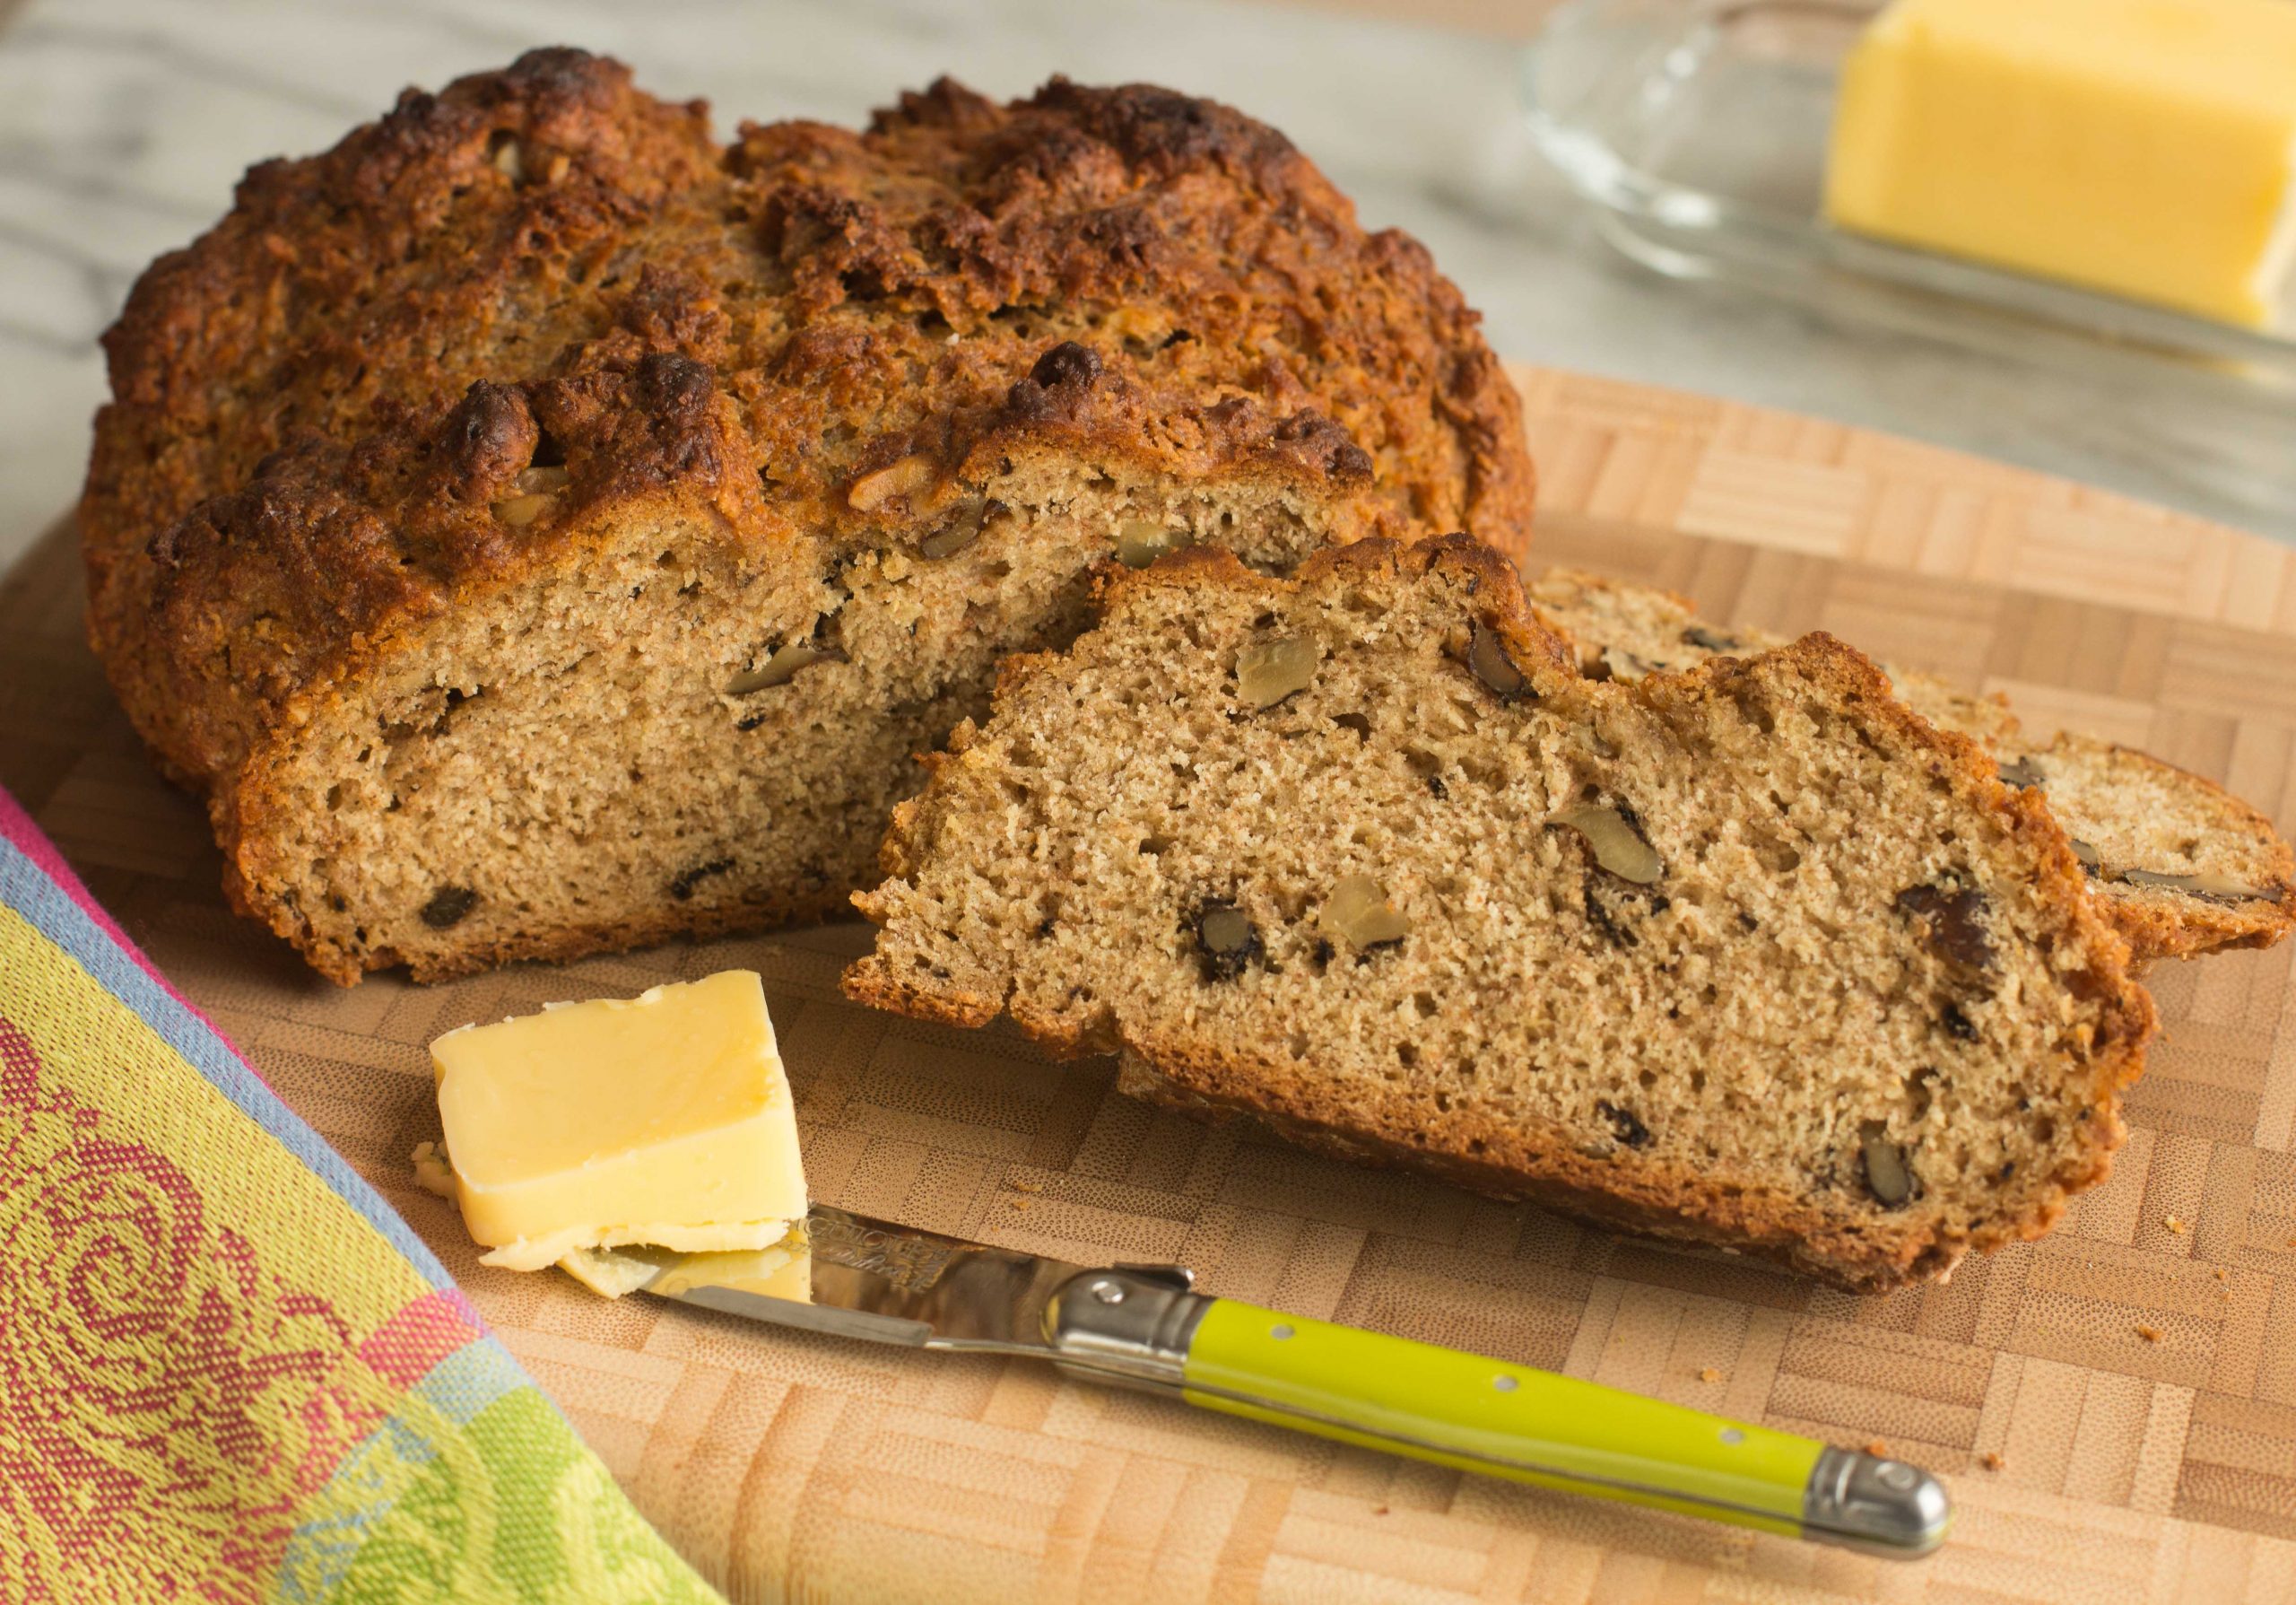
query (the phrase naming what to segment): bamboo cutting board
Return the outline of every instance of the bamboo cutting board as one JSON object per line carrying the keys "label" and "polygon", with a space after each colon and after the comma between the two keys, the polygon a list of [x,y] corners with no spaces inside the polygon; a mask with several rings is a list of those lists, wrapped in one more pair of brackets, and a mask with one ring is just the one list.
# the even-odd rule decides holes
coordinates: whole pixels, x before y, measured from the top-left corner
{"label": "bamboo cutting board", "polygon": [[[1963,1266],[1951,1284],[1865,1301],[1747,1264],[1666,1250],[1161,1113],[1115,1095],[1109,1064],[1053,1065],[1007,1031],[955,1034],[847,1005],[835,981],[867,936],[849,926],[504,973],[428,990],[387,976],[344,991],[312,978],[281,944],[224,912],[202,815],[149,769],[79,638],[76,554],[59,530],[0,589],[0,773],[131,932],[297,1108],[400,1208],[666,1535],[737,1600],[1496,1601],[1617,1605],[1650,1600],[2296,1602],[2296,1000],[2287,949],[2165,965],[2152,978],[2168,1029],[2129,1104],[2133,1134],[2109,1184],[2086,1196],[2051,1238]],[[736,965],[762,972],[797,1091],[812,1184],[825,1201],[1079,1260],[1183,1260],[1212,1292],[1479,1350],[1858,1446],[1877,1439],[1949,1479],[1960,1523],[1940,1556],[1909,1566],[1518,1487],[1075,1383],[1025,1363],[942,1358],[749,1326],[638,1298],[605,1304],[563,1278],[483,1269],[447,1206],[413,1188],[405,1156],[436,1129],[425,1044],[451,1025]],[[1793,632],[1822,626],[1883,658],[2008,692],[2031,725],[2075,724],[2213,775],[2296,826],[2296,554],[2235,531],[1906,441],[1714,400],[1541,370],[1518,370],[1544,481],[1535,561],[1587,564],[1692,592],[1713,616]]]}

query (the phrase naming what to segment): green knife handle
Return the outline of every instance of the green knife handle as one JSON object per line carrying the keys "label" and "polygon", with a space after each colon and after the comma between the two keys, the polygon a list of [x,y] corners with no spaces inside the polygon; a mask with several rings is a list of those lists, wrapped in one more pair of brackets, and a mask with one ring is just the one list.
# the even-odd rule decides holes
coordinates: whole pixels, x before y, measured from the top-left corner
{"label": "green knife handle", "polygon": [[1649,1505],[1782,1535],[1815,1539],[1898,1558],[1926,1555],[1941,1542],[1950,1516],[1944,1488],[1920,1469],[1533,1368],[1187,1292],[1172,1272],[1126,1269],[1082,1275],[1056,1298],[1050,1334],[1070,1368],[1105,1379],[1162,1387],[1196,1406],[1453,1467],[1564,1491]]}
{"label": "green knife handle", "polygon": [[1557,1374],[1422,1343],[1279,1313],[1235,1301],[1216,1300],[1199,1321],[1184,1367],[1183,1397],[1203,1407],[1549,1487],[1657,1505],[1787,1535],[1800,1535],[1805,1489],[1823,1446],[1815,1441],[1763,1429]]}

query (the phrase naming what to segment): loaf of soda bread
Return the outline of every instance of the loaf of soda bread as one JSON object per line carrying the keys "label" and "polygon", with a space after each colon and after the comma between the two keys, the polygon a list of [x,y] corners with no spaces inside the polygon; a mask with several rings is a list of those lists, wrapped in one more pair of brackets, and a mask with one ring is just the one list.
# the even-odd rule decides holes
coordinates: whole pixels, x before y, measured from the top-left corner
{"label": "loaf of soda bread", "polygon": [[146,272],[107,341],[111,380],[81,511],[94,642],[127,711],[166,769],[206,795],[231,897],[339,981],[398,964],[422,978],[842,911],[923,751],[985,702],[998,657],[1065,638],[1083,621],[1090,563],[1210,543],[1279,571],[1323,545],[1423,521],[1518,541],[1533,491],[1518,403],[1463,300],[1409,237],[1361,229],[1349,205],[1282,135],[1223,106],[1145,86],[1091,89],[1060,81],[1008,106],[942,81],[854,132],[804,121],[744,126],[729,146],[712,137],[704,108],[649,98],[613,62],[556,48],[400,103],[322,156],[256,167],[213,231]]}
{"label": "loaf of soda bread", "polygon": [[[2127,938],[2138,961],[2274,944],[2296,923],[2296,854],[2264,815],[2205,778],[2144,753],[2072,731],[2040,741],[2026,734],[2005,701],[1970,693],[1932,675],[1889,670],[1900,697],[1939,728],[1968,735],[1994,753],[2005,781],[2039,794],[2071,839],[2100,912]],[[1753,628],[1722,626],[1698,616],[1692,600],[1665,591],[1578,571],[1557,569],[1529,583],[1529,596],[1541,618],[1573,641],[1584,673],[1629,681],[1658,669],[1690,667],[1716,655],[1764,650],[1784,639]]]}
{"label": "loaf of soda bread", "polygon": [[2095,912],[2079,861],[2036,792],[2005,785],[1978,746],[1910,712],[1862,656],[1826,636],[1631,680],[1582,677],[1569,641],[1536,619],[1503,557],[1458,536],[1407,547],[1379,540],[1313,556],[1286,580],[1205,550],[1109,578],[1099,623],[1066,650],[1008,662],[987,723],[961,727],[886,839],[883,884],[856,901],[882,930],[845,985],[861,1001],[970,1026],[1004,1012],[1055,1052],[1122,1051],[1124,1087],[1197,1113],[1248,1113],[1300,1140],[1668,1237],[1767,1253],[1846,1286],[1875,1289],[1947,1269],[1964,1253],[2042,1233],[2121,1140],[2117,1090],[2137,1074],[2154,1016],[2121,939]]}

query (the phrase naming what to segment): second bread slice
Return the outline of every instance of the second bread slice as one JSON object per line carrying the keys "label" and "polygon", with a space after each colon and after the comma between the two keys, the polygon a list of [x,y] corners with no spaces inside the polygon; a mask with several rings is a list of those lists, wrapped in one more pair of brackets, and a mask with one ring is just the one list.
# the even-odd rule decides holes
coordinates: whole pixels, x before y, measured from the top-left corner
{"label": "second bread slice", "polygon": [[[2136,750],[2066,730],[2044,742],[2027,736],[2004,700],[1969,693],[1935,676],[1892,669],[1894,688],[1908,705],[1940,728],[1969,736],[1996,755],[2005,781],[2039,794],[2069,837],[2100,914],[2128,940],[2138,961],[2276,944],[2296,922],[2296,856],[2265,816],[2205,778]],[[1529,597],[1540,619],[1572,641],[1583,670],[1597,677],[1630,680],[1665,668],[1684,669],[1718,655],[1764,650],[1784,644],[1784,638],[1743,626],[1720,626],[1698,616],[1689,600],[1662,590],[1575,571],[1556,568],[1530,584]]]}
{"label": "second bread slice", "polygon": [[1627,685],[1581,679],[1561,639],[1535,622],[1504,560],[1458,538],[1402,548],[1376,541],[1311,560],[1294,582],[1260,578],[1224,554],[1196,554],[1109,583],[1101,622],[1067,653],[1009,663],[989,724],[963,729],[885,843],[886,883],[857,902],[885,929],[846,984],[863,1001],[971,1025],[1004,1011],[1057,1051],[1126,1051],[1127,1086],[1198,1112],[1247,1112],[1300,1138],[1663,1234],[1766,1252],[1849,1287],[1883,1287],[2046,1228],[2120,1140],[2116,1090],[2137,1072],[2152,1017],[2121,942],[2093,913],[2068,844],[2035,798],[2004,786],[1975,746],[1909,714],[1867,661],[1828,637]]}

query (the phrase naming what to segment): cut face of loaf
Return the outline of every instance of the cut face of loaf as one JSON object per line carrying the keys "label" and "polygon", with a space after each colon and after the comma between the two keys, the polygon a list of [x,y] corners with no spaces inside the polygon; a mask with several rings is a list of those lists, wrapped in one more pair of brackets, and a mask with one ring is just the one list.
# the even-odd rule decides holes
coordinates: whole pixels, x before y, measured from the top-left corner
{"label": "cut face of loaf", "polygon": [[857,902],[883,930],[845,982],[856,999],[930,1018],[978,1025],[1002,1011],[1058,1051],[1124,1051],[1126,1086],[1196,1112],[1248,1112],[1297,1138],[1673,1237],[1766,1252],[1846,1285],[1874,1288],[1947,1268],[1965,1252],[2041,1233],[2120,1140],[2116,1090],[2137,1072],[2152,1016],[2119,941],[2093,914],[2073,854],[2036,799],[2001,785],[1975,748],[1909,714],[1869,663],[1830,637],[1630,684],[1579,677],[1564,641],[1535,621],[1505,561],[1457,537],[1405,549],[1377,541],[1312,557],[1292,582],[1259,577],[1208,551],[1110,580],[1100,622],[1065,652],[1008,664],[987,725],[961,729],[922,795],[896,811],[882,886]]}
{"label": "cut face of loaf", "polygon": [[1320,509],[1272,486],[1234,483],[1185,491],[1052,464],[998,479],[956,550],[860,550],[810,541],[746,550],[704,519],[667,514],[616,523],[581,560],[439,616],[317,702],[288,739],[265,743],[218,810],[239,894],[338,980],[399,962],[424,981],[517,957],[554,957],[674,936],[735,930],[844,911],[853,887],[869,884],[884,820],[919,780],[916,761],[963,718],[982,714],[1001,655],[1070,638],[1085,620],[1089,563],[1148,546],[1222,540],[1253,563],[1289,568],[1321,541]]}
{"label": "cut face of loaf", "polygon": [[321,155],[255,169],[214,230],[145,273],[106,343],[112,377],[80,513],[93,642],[130,718],[167,770],[207,796],[231,895],[337,981],[403,962],[421,979],[842,910],[922,752],[984,705],[997,655],[1060,642],[1082,624],[1086,565],[1196,541],[1280,568],[1319,545],[1429,521],[1506,542],[1527,525],[1533,483],[1518,403],[1465,301],[1411,239],[1361,229],[1351,205],[1283,135],[1226,107],[1152,87],[1052,84],[1006,105],[941,80],[851,132],[806,121],[750,125],[722,144],[701,107],[656,100],[616,62],[555,48],[401,102]]}
{"label": "cut face of loaf", "polygon": [[[2003,699],[1972,695],[1934,676],[1892,671],[1895,689],[1907,704],[1939,728],[1967,735],[1994,753],[2006,782],[2038,792],[2071,839],[2100,912],[2126,937],[2139,961],[2276,943],[2296,921],[2296,856],[2266,816],[2206,779],[2140,752],[2070,731],[2039,742],[2027,736]],[[1718,655],[1774,649],[1784,638],[1748,627],[1718,625],[1699,617],[1686,598],[1588,573],[1557,569],[1528,585],[1532,606],[1545,622],[1572,641],[1584,672],[1629,682],[1661,668],[1683,668]]]}

